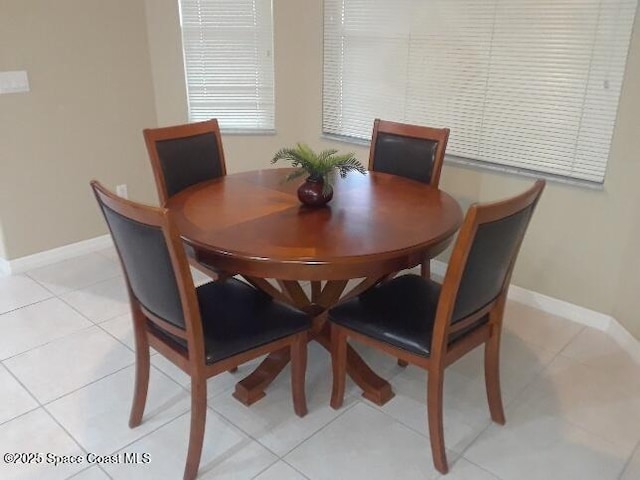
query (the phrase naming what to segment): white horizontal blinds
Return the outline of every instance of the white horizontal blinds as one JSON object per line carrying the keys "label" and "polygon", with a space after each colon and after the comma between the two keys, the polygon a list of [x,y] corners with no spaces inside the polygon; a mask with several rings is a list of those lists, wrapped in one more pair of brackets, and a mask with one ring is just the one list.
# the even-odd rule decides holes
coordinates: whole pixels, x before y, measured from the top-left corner
{"label": "white horizontal blinds", "polygon": [[[636,1],[562,0],[512,0],[497,3],[483,126],[478,158],[482,160],[595,182],[603,182],[616,113]],[[626,5],[625,15],[616,15]],[[608,55],[612,55],[611,61],[604,61]]]}
{"label": "white horizontal blinds", "polygon": [[604,175],[604,169],[599,159],[608,157],[610,142],[615,122],[619,97],[621,90],[628,49],[630,33],[633,27],[634,15],[637,9],[636,1],[602,0],[599,19],[590,66],[590,74],[586,89],[585,103],[582,114],[582,121],[576,148],[576,160],[574,167],[576,174]]}
{"label": "white horizontal blinds", "polygon": [[406,0],[399,2],[380,0],[325,0],[325,89],[323,125],[325,132],[359,138],[370,138],[372,122],[375,117],[452,129],[447,153],[462,157],[596,182],[603,182],[637,0]]}
{"label": "white horizontal blinds", "polygon": [[410,60],[407,76],[408,83],[405,118],[407,122],[430,126],[451,128],[451,136],[448,143],[447,151],[463,157],[477,158],[482,130],[483,115],[490,59],[492,35],[495,16],[495,2],[471,0],[442,0],[438,1],[415,2],[411,25]]}
{"label": "white horizontal blinds", "polygon": [[180,0],[182,30],[190,119],[196,121],[217,118],[223,130],[269,130],[274,128],[274,80],[272,47],[273,41],[271,0]]}
{"label": "white horizontal blinds", "polygon": [[373,126],[372,120],[380,112],[384,112],[383,118],[399,118],[403,117],[408,51],[408,34],[406,26],[409,21],[411,0],[379,1],[362,0],[339,2],[331,1],[325,2],[325,16],[331,17],[325,20],[324,109],[324,131],[337,134],[362,138],[370,137]]}

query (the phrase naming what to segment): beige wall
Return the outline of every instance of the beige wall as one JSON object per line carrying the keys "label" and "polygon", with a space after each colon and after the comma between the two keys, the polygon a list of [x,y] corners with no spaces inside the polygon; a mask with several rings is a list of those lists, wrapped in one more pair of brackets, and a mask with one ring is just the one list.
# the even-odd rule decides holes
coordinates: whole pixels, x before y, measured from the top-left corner
{"label": "beige wall", "polygon": [[[636,21],[607,178],[603,189],[599,190],[549,183],[531,226],[514,274],[514,283],[529,289],[614,316],[640,339],[640,294],[640,261],[635,251],[640,238],[640,190],[637,186],[640,175],[640,15]],[[277,101],[276,110],[277,136],[270,137],[224,136],[229,171],[267,167],[270,156],[278,148],[301,140],[317,147],[335,146],[343,150],[355,151],[362,161],[368,160],[368,148],[326,141],[321,137],[322,92],[322,2],[274,2]],[[173,0],[146,0],[154,80],[157,92],[156,107],[160,124],[178,123],[186,118],[182,57],[175,45],[180,41],[177,10]],[[443,189],[451,193],[466,207],[470,202],[497,199],[520,191],[531,183],[531,179],[445,164],[441,184]]]}
{"label": "beige wall", "polygon": [[143,0],[0,0],[0,70],[27,70],[31,88],[29,93],[0,95],[0,217],[4,234],[3,257],[12,259],[97,236],[106,233],[104,222],[100,217],[88,185],[89,179],[98,178],[110,187],[126,182],[130,197],[147,201],[156,200],[152,177],[140,131],[156,122]]}

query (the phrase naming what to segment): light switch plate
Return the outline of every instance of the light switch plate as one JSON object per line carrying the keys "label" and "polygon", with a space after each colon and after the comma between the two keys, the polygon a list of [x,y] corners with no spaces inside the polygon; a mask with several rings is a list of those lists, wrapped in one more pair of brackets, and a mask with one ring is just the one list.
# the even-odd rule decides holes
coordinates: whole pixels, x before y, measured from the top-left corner
{"label": "light switch plate", "polygon": [[21,71],[10,71],[0,72],[0,94],[11,93],[27,92],[30,90],[27,72],[23,70]]}

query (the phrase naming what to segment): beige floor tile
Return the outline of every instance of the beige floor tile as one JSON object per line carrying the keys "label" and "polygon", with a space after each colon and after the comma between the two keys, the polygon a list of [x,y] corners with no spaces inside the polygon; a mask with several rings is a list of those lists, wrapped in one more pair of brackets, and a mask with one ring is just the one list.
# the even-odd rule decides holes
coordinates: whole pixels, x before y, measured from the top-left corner
{"label": "beige floor tile", "polygon": [[[502,395],[505,405],[510,403],[522,390],[536,378],[551,361],[555,357],[555,353],[544,348],[525,342],[519,337],[506,330],[502,337],[500,371]],[[458,373],[472,380],[484,383],[484,347],[479,347],[470,352],[448,368],[448,371]]]}
{"label": "beige floor tile", "polygon": [[97,327],[94,326],[62,338],[4,361],[5,365],[30,391],[41,403],[45,403],[90,383],[133,363],[134,359],[133,353],[129,349]]}
{"label": "beige floor tile", "polygon": [[92,323],[68,305],[57,298],[52,298],[0,315],[0,327],[2,331],[0,338],[0,360],[22,353],[93,325]]}
{"label": "beige floor tile", "polygon": [[[0,463],[0,477],[4,480],[62,480],[87,467],[85,453],[72,439],[44,410],[40,408],[19,417],[0,426],[0,450],[3,455],[17,453],[28,453],[39,454],[42,461],[29,463],[10,463],[5,460]],[[52,462],[53,458],[46,455],[67,456],[79,457],[79,463],[54,465]]]}
{"label": "beige floor tile", "polygon": [[255,480],[304,480],[307,478],[298,472],[289,465],[283,461],[278,461],[273,465],[256,477]]}
{"label": "beige floor tile", "polygon": [[640,479],[640,446],[638,446],[629,460],[621,477],[620,476],[620,480],[636,480]]}
{"label": "beige floor tile", "polygon": [[562,356],[570,358],[588,366],[604,372],[615,372],[629,388],[640,389],[640,376],[638,372],[640,365],[611,337],[607,333],[586,326],[560,353]]}
{"label": "beige floor tile", "polygon": [[505,330],[520,338],[527,343],[539,346],[554,353],[558,352],[568,344],[584,327],[581,325],[571,321],[514,301],[508,301],[505,309],[504,324]]}
{"label": "beige floor tile", "polygon": [[503,480],[547,480],[552,479],[601,480],[616,480],[621,473],[627,457],[618,447],[562,419],[546,418],[524,421],[512,416],[504,426],[492,425],[478,438],[464,454],[465,458],[496,475]]}
{"label": "beige floor tile", "polygon": [[[251,479],[276,461],[277,457],[221,418],[209,409],[207,416],[203,449],[198,479],[235,480]],[[190,415],[186,414],[122,450],[124,452],[148,453],[150,459],[149,463],[134,465],[110,465],[104,467],[114,480],[135,478],[137,480],[173,480],[181,478],[184,469],[189,435]]]}
{"label": "beige floor tile", "polygon": [[640,439],[640,389],[628,389],[624,377],[620,377],[616,371],[603,372],[559,355],[543,374],[525,390],[520,398],[507,408],[507,421],[534,422],[548,419],[569,422],[617,446],[622,454],[628,456]]}
{"label": "beige floor tile", "polygon": [[119,264],[110,259],[96,253],[90,253],[28,271],[27,274],[50,291],[56,295],[60,295],[64,293],[86,287],[101,281],[121,275],[121,270]]}
{"label": "beige floor tile", "polygon": [[119,258],[116,250],[114,246],[109,246],[111,247],[104,248],[95,253],[97,253],[106,257],[110,259],[115,262],[119,262]]}
{"label": "beige floor tile", "polygon": [[109,455],[182,414],[190,408],[189,395],[172,380],[152,369],[150,379],[144,417],[141,425],[133,429],[129,428],[128,423],[134,386],[134,367],[129,367],[61,398],[45,406],[64,428],[88,451],[101,455]]}
{"label": "beige floor tile", "polygon": [[[396,396],[385,405],[378,408],[395,419],[429,439],[426,400],[426,372],[416,367],[409,366],[406,371],[393,378],[392,385]],[[445,440],[447,448],[460,454],[489,423],[489,415],[483,395],[484,385],[478,385],[479,404],[466,411],[459,411],[460,406],[452,407],[450,399],[457,395],[458,390],[452,382],[457,375],[453,373],[445,376],[445,399],[444,418]]]}
{"label": "beige floor tile", "polygon": [[0,396],[0,424],[12,419],[22,414],[38,407],[38,403],[28,392],[9,372],[4,366],[0,364],[0,385],[2,389],[2,393]]}
{"label": "beige floor tile", "polygon": [[336,420],[299,446],[286,456],[285,460],[306,476],[315,480],[347,479],[352,480],[387,480],[393,478],[400,478],[404,480],[429,480],[440,476],[433,467],[428,440],[380,411],[359,402]]}
{"label": "beige floor tile", "polygon": [[129,306],[125,283],[123,277],[117,277],[97,283],[86,288],[70,292],[61,296],[62,299],[88,318],[95,323],[99,323],[127,313],[129,310]]}
{"label": "beige floor tile", "polygon": [[438,480],[501,480],[496,476],[476,465],[463,458],[459,458],[451,467],[449,473],[438,478]]}
{"label": "beige floor tile", "polygon": [[97,465],[83,471],[69,478],[69,480],[110,480],[106,473],[104,473]]}
{"label": "beige floor tile", "polygon": [[40,285],[32,279],[25,275],[12,275],[10,276],[0,276],[0,314],[53,297],[52,293]]}
{"label": "beige floor tile", "polygon": [[[304,418],[300,418],[294,413],[290,383],[290,371],[288,366],[267,389],[266,396],[248,408],[227,394],[219,395],[209,402],[212,408],[279,456],[284,455],[338,416],[342,411],[333,410],[329,405],[331,389],[331,377],[328,358],[318,346],[310,348],[309,363],[306,378],[306,393],[308,413]],[[356,400],[346,395],[344,409]]]}

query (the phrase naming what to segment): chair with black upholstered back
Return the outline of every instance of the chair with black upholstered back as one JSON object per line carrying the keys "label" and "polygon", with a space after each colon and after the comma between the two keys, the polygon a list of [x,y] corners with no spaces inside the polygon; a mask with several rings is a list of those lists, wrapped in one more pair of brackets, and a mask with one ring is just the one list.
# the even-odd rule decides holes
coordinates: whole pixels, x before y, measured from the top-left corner
{"label": "chair with black upholstered back", "polygon": [[[219,125],[216,119],[206,121],[159,128],[142,130],[154,174],[157,190],[161,205],[165,205],[169,198],[192,185],[226,175],[226,167]],[[213,278],[227,278],[229,273],[219,271],[199,258],[199,250],[187,246],[187,252],[191,265]]]}
{"label": "chair with black upholstered back", "polygon": [[375,119],[370,150],[369,170],[399,175],[434,186],[438,187],[445,152],[449,134],[449,128],[433,128]]}
{"label": "chair with black upholstered back", "polygon": [[150,345],[191,377],[191,425],[184,479],[194,479],[198,471],[203,441],[207,407],[206,379],[268,353],[288,347],[291,353],[293,405],[296,415],[303,416],[307,413],[304,388],[307,334],[311,322],[308,316],[288,306],[276,302],[266,294],[236,279],[210,283],[194,288],[180,237],[167,210],[142,205],[119,198],[94,181],[91,184],[114,241],[125,275],[133,321],[136,351],[136,376],[133,402],[129,423],[132,428],[141,424],[147,395],[149,377]]}
{"label": "chair with black upholstered back", "polygon": [[445,368],[476,347],[485,344],[485,379],[491,419],[502,425],[505,421],[499,384],[499,354],[503,314],[511,275],[517,255],[533,212],[544,187],[544,181],[537,181],[534,186],[522,194],[500,202],[472,205],[468,211],[452,253],[444,281],[440,284],[417,275],[405,275],[380,284],[367,292],[330,310],[333,372],[334,377],[331,404],[333,408],[339,408],[343,401],[348,337],[378,348],[406,362],[414,364],[427,370],[427,411],[432,453],[435,466],[442,474],[448,471],[443,432],[443,381]]}
{"label": "chair with black upholstered back", "polygon": [[226,168],[220,132],[217,120],[213,119],[207,121],[167,127],[142,130],[155,178],[159,197],[162,205],[173,195],[194,184],[226,175]]}
{"label": "chair with black upholstered back", "polygon": [[[425,183],[438,188],[447,143],[450,130],[446,128],[434,128],[375,119],[370,150],[369,170],[397,175]],[[422,275],[426,277],[430,276],[430,259],[425,259],[421,265]]]}

